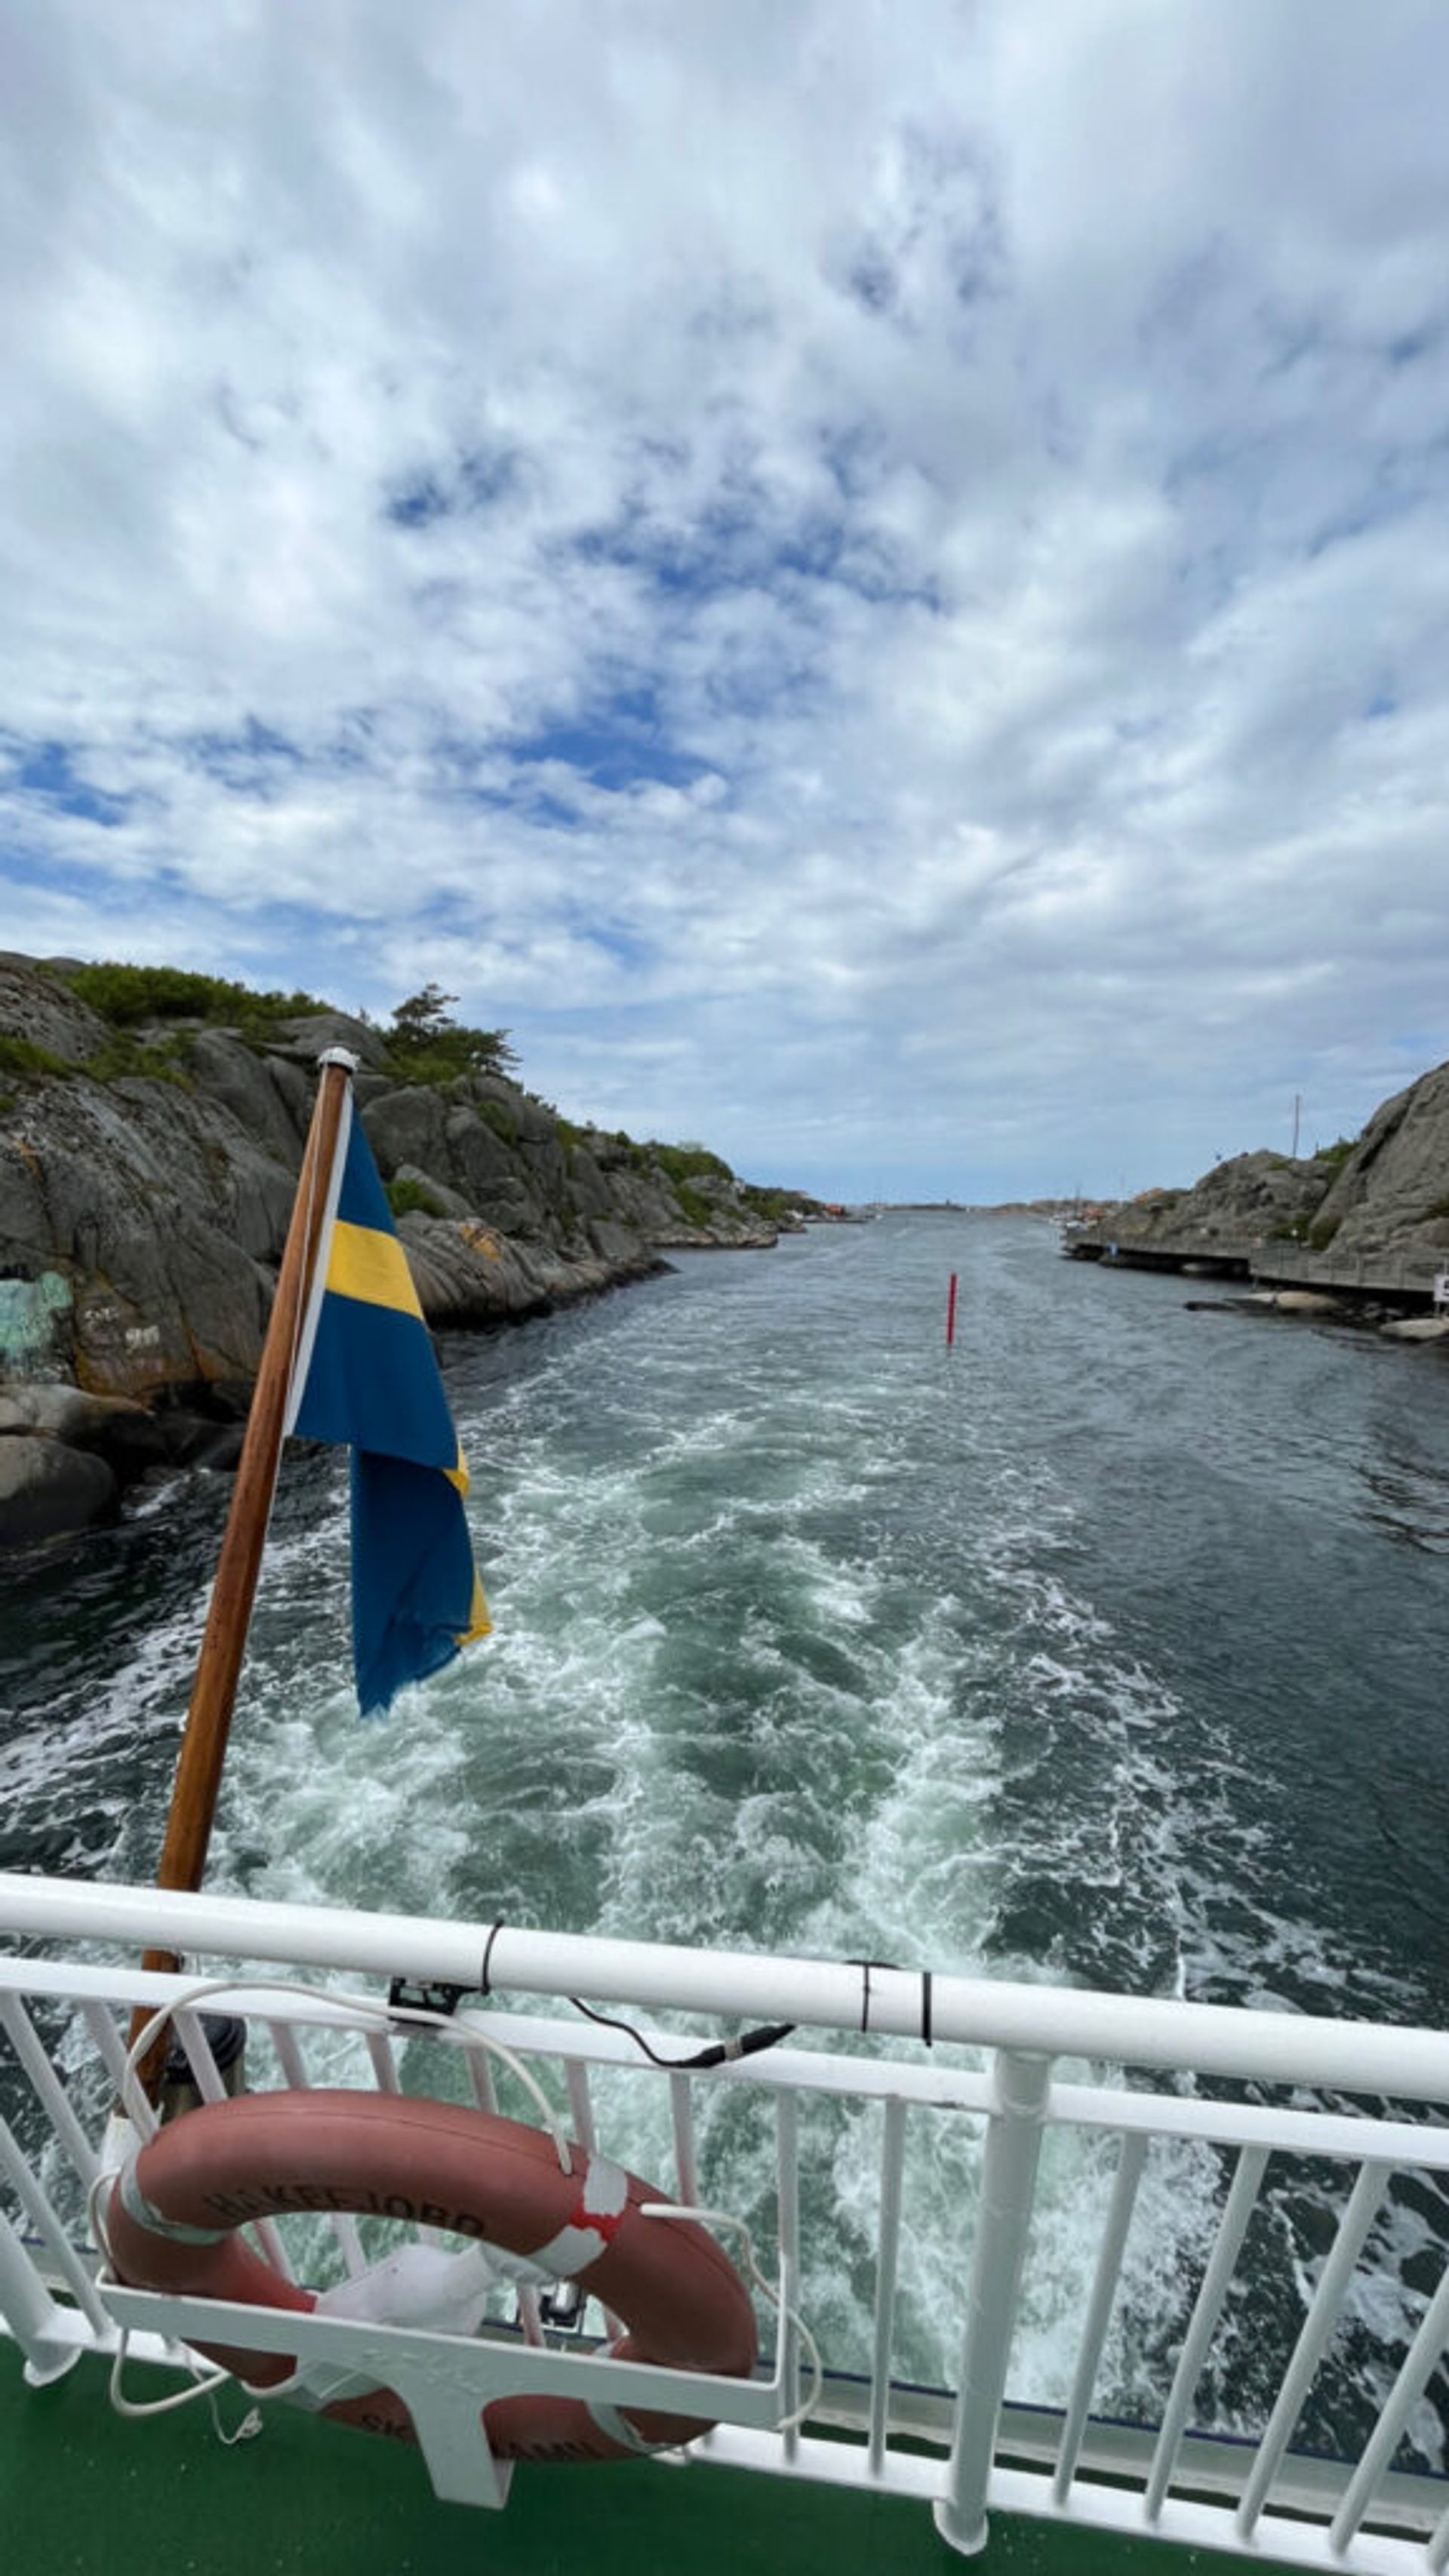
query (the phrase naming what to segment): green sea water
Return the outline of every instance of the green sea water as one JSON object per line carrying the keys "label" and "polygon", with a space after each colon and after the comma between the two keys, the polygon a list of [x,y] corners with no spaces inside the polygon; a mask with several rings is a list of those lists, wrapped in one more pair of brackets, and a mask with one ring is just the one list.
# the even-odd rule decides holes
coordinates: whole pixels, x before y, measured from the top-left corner
{"label": "green sea water", "polygon": [[[1181,1280],[1062,1263],[1043,1224],[905,1212],[784,1241],[772,1254],[684,1257],[667,1276],[593,1306],[445,1348],[447,1379],[474,1476],[472,1514],[497,1634],[374,1725],[355,1718],[346,1663],[346,1497],[339,1463],[315,1453],[289,1463],[279,1501],[226,1785],[210,1883],[250,1893],[1006,1975],[1441,2026],[1449,2020],[1449,1928],[1441,1890],[1449,1806],[1449,1373],[1438,1354],[1281,1319],[1190,1311]],[[135,1500],[119,1528],[6,1576],[0,1662],[3,1865],[143,1878],[151,1873],[225,1499],[225,1482],[198,1470]],[[1222,2194],[1212,2158],[1183,2154],[1152,2169],[1109,2366],[1123,2411],[1158,2382]],[[1021,2392],[1060,2398],[1108,2167],[1052,2153],[1015,2376]],[[976,2147],[966,2127],[917,2156],[904,2280],[906,2335],[920,2377],[950,2375],[942,2326],[964,2284]],[[816,2140],[814,2303],[837,2348],[858,2351],[866,2330],[875,2131],[844,2113]],[[1420,2279],[1449,2232],[1434,2194],[1390,2208],[1379,2247],[1394,2293],[1356,2323],[1318,2408],[1323,2439],[1346,2438],[1421,2304]],[[1334,2195],[1298,2181],[1269,2190],[1257,2260],[1269,2309],[1289,2321]],[[706,2177],[764,2222],[769,2143],[731,2100],[705,2126]],[[1263,2318],[1249,2301],[1233,2319],[1206,2394],[1226,2424],[1249,2404]],[[663,2113],[620,2095],[616,2146],[648,2167]],[[1438,2403],[1415,2428],[1421,2454],[1439,2455]],[[961,1279],[955,1348],[943,1334],[950,1272]]]}

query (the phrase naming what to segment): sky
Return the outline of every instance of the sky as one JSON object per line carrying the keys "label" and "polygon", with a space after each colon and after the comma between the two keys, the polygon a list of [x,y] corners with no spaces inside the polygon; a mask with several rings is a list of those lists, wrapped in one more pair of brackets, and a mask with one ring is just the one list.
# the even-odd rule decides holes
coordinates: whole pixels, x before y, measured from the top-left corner
{"label": "sky", "polygon": [[508,1029],[527,1084],[574,1119],[711,1146],[747,1175],[846,1198],[998,1199],[1177,1183],[1244,1149],[1328,1143],[1449,1051],[1449,20],[1438,0],[397,0],[393,0],[47,0],[0,23],[0,947],[188,966],[387,1015],[432,980],[468,1023]]}

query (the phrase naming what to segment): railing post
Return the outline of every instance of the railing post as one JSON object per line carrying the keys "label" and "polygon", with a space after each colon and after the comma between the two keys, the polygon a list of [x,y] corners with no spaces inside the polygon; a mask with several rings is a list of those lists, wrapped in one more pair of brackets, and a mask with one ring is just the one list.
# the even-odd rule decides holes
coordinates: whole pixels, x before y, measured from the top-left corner
{"label": "railing post", "polygon": [[945,2491],[934,2508],[939,2534],[964,2556],[981,2552],[987,2541],[986,2499],[1033,2205],[1050,2077],[1048,2058],[1002,2049],[993,2063],[997,2107],[988,2122],[972,2270],[959,2376],[955,2432]]}
{"label": "railing post", "polygon": [[25,2356],[24,2377],[30,2385],[40,2387],[63,2375],[79,2357],[80,2343],[66,2333],[64,2313],[52,2298],[9,2222],[0,2212],[0,2314]]}

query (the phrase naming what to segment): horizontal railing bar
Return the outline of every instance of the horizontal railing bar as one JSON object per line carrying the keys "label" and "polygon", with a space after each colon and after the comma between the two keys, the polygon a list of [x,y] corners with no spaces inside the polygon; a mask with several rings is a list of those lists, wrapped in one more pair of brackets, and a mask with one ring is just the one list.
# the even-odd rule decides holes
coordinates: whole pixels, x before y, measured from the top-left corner
{"label": "horizontal railing bar", "polygon": [[[797,2464],[786,2463],[780,2437],[726,2426],[694,2447],[724,2465],[763,2467],[850,2484],[877,2484],[867,2465],[868,2381],[827,2370],[816,2421],[857,2437],[860,2445],[802,2437]],[[1038,2498],[1011,2508],[1037,2515],[1061,2441],[1062,2411],[1008,2399],[1003,2408],[994,2486],[1005,2476],[1017,2478],[1022,2492]],[[1073,2501],[1093,2494],[1084,2481],[1101,2475],[1117,2484],[1144,2474],[1156,2433],[1106,2418],[1091,2418],[1083,2444]],[[1178,2483],[1183,2494],[1237,2498],[1252,2443],[1231,2437],[1188,2432],[1180,2448]],[[1285,2511],[1328,2518],[1340,2502],[1352,2465],[1316,2455],[1288,2452],[1273,2497],[1279,2531]],[[1443,2476],[1391,2470],[1374,2498],[1374,2524],[1394,2524],[1424,2534],[1441,2509],[1447,2481]],[[946,2393],[899,2382],[892,2390],[891,2430],[944,2452],[949,2443],[953,2400]],[[903,2492],[903,2478],[915,2479],[910,2491],[929,2498],[938,2493],[943,2461],[890,2452],[885,2484]],[[177,2339],[137,2326],[130,2333],[129,2357],[137,2366],[177,2368]],[[114,2327],[85,2349],[109,2351],[115,2343]],[[1089,2504],[1069,2519],[1096,2519]],[[0,2320],[0,2344],[9,2339]],[[1169,2497],[1163,2520],[1174,2511]]]}
{"label": "horizontal railing bar", "polygon": [[[1225,2551],[1232,2549],[1231,2528],[1220,2508],[1169,2497],[1152,2535],[1134,2512],[1135,2499],[1112,2487],[1093,2489],[1074,2486],[1070,2510],[1052,2511],[1047,2480],[1033,2472],[999,2466],[992,2470],[988,2501],[993,2509],[1033,2519],[1085,2525],[1120,2536],[1128,2532]],[[698,2448],[719,2466],[767,2472],[858,2489],[880,2489],[863,2444],[803,2437],[793,2459],[774,2436],[723,2424]],[[1312,2563],[1343,2570],[1327,2547],[1327,2533],[1276,2515],[1264,2518],[1279,2546],[1248,2547],[1241,2554],[1260,2560],[1279,2556],[1289,2563],[1311,2554]],[[941,2462],[900,2452],[888,2456],[886,2490],[933,2502],[941,2492]],[[1422,2540],[1374,2536],[1372,2558],[1354,2559],[1355,2567],[1380,2568],[1394,2576],[1422,2567]],[[1299,2540],[1309,2543],[1309,2552],[1300,2552]]]}
{"label": "horizontal railing bar", "polygon": [[[1449,2171],[1449,2128],[1359,2115],[1220,2103],[1185,2096],[1052,2081],[1043,2115],[1049,2123],[1228,2145],[1259,2145],[1357,2163],[1370,2154],[1378,2161]],[[710,2083],[740,2083],[834,2094],[866,2100],[904,2099],[914,2104],[987,2116],[992,2102],[991,2081],[975,2072],[779,2047],[693,2079]],[[528,2055],[580,2056],[626,2070],[651,2071],[626,2035],[536,2016],[464,2012],[459,2019]],[[679,2037],[647,2026],[644,2035],[663,2050]]]}
{"label": "horizontal railing bar", "polygon": [[1250,2542],[1240,2539],[1223,2507],[1172,2494],[1165,2498],[1159,2515],[1149,2524],[1142,2515],[1138,2500],[1110,2487],[1073,2486],[1070,2507],[1054,2512],[1044,2497],[1043,2483],[1033,2473],[994,2467],[986,2499],[991,2510],[1091,2528],[1172,2545],[1240,2556],[1259,2565],[1266,2561],[1332,2571],[1337,2576],[1423,2576],[1424,2539],[1358,2532],[1348,2558],[1336,2549],[1326,2526],[1292,2519],[1280,2512],[1264,2513]]}
{"label": "horizontal railing bar", "polygon": [[1053,2083],[1045,2117],[1058,2124],[1132,2132],[1223,2146],[1265,2147],[1286,2153],[1357,2162],[1369,2156],[1380,2162],[1449,2171],[1449,2127],[1334,2112],[1217,2103],[1106,2087],[1088,2088]]}
{"label": "horizontal railing bar", "polygon": [[[1151,2534],[1133,2511],[1134,2500],[1108,2488],[1096,2491],[1074,2488],[1071,2511],[1052,2511],[1041,2480],[1029,2473],[1000,2468],[992,2471],[988,2500],[992,2510],[1038,2520],[1084,2525],[1119,2537],[1136,2535],[1258,2559],[1270,2558],[1333,2569],[1343,2576],[1344,2561],[1333,2556],[1325,2533],[1276,2515],[1264,2518],[1262,2546],[1235,2545],[1220,2509],[1169,2498]],[[850,2488],[880,2491],[864,2449],[851,2443],[802,2439],[792,2458],[774,2436],[723,2424],[699,2448],[721,2467],[764,2472]],[[1357,2576],[1407,2576],[1423,2567],[1422,2541],[1360,2535],[1352,2564]],[[885,2484],[887,2491],[931,2503],[940,2496],[940,2463],[898,2453],[890,2456]]]}
{"label": "horizontal railing bar", "polygon": [[[987,2075],[879,2058],[848,2056],[821,2049],[779,2047],[689,2075],[691,2083],[761,2085],[783,2091],[801,2089],[863,2100],[906,2099],[924,2106],[988,2116],[994,2096]],[[659,2072],[624,2033],[535,2015],[463,2011],[458,2021],[529,2057],[540,2056],[579,2060],[643,2074]],[[640,2032],[662,2056],[691,2049],[688,2037],[645,2023]],[[1449,2131],[1445,2131],[1446,2155],[1449,2159]]]}
{"label": "horizontal railing bar", "polygon": [[15,1933],[172,1948],[185,1955],[218,1955],[450,1982],[470,1991],[482,1986],[485,1948],[491,1984],[500,1991],[548,1995],[584,1991],[598,1999],[713,2016],[758,2017],[904,2038],[921,2037],[926,2011],[937,2041],[1189,2071],[1276,2084],[1299,2083],[1449,2101],[1449,2034],[1224,2006],[935,1975],[928,2000],[922,1972],[688,1948],[384,1914],[0,1873],[0,1923]]}
{"label": "horizontal railing bar", "polygon": [[777,2435],[722,2422],[703,2440],[692,2447],[713,2464],[727,2468],[765,2472],[815,2484],[823,2483],[872,2492],[911,2496],[923,2503],[934,2503],[941,2493],[942,2463],[907,2453],[890,2453],[883,2475],[872,2468],[866,2449],[851,2442],[821,2440],[803,2432],[792,2449]]}
{"label": "horizontal railing bar", "polygon": [[[1270,2145],[1284,2152],[1449,2172],[1449,2128],[1361,2115],[1218,2102],[1180,2095],[1053,2081],[1043,2113],[1048,2122],[1231,2146]],[[922,2105],[984,2116],[989,2106],[989,2079],[971,2071],[781,2047],[761,2056],[709,2070],[699,2081],[815,2091],[868,2100],[903,2098]],[[49,1999],[141,2001],[157,2006],[192,1991],[194,1979],[33,1959],[0,1962],[0,1992],[26,1992]],[[653,2071],[623,2033],[530,2015],[463,2012],[459,2024],[495,2037],[521,2053],[579,2059],[643,2073]],[[317,2029],[367,2030],[364,2012],[317,1989],[292,1997],[239,1980],[224,1987],[228,2007],[242,2018]],[[647,2028],[645,2035],[666,2047],[679,2035]]]}
{"label": "horizontal railing bar", "polygon": [[[1043,2115],[1050,2123],[1208,2142],[1220,2146],[1270,2145],[1285,2152],[1449,2172],[1449,2127],[1332,2112],[1233,2104],[1105,2086],[1052,2082]],[[988,2079],[969,2071],[782,2048],[710,2071],[700,2080],[822,2092],[868,2100],[898,2097],[930,2107],[986,2114]],[[462,2013],[459,2024],[495,2037],[526,2055],[571,2057],[642,2073],[652,2071],[625,2034],[527,2015]],[[36,1960],[3,1964],[20,1971],[0,1984],[51,1998],[167,2001],[190,1991],[192,1981],[180,1977],[140,1976]],[[294,1999],[241,1981],[225,1987],[226,2003],[241,2017],[303,2027],[365,2030],[364,2014],[318,1990]],[[673,2035],[650,2029],[645,2035],[667,2044]]]}
{"label": "horizontal railing bar", "polygon": [[[1350,2563],[1358,2576],[1407,2576],[1423,2567],[1423,2543],[1416,2539],[1359,2535],[1351,2563],[1334,2557],[1325,2531],[1277,2515],[1264,2516],[1262,2545],[1236,2544],[1220,2508],[1169,2497],[1151,2533],[1134,2510],[1135,2499],[1110,2488],[1094,2490],[1074,2486],[1071,2509],[1052,2510],[1045,2481],[1031,2473],[996,2467],[991,2474],[988,2502],[992,2510],[1037,2520],[1086,2526],[1118,2537],[1136,2535],[1258,2560],[1266,2558],[1342,2571]],[[933,2503],[941,2493],[940,2463],[902,2453],[891,2453],[883,2482],[872,2473],[866,2451],[854,2443],[803,2438],[793,2456],[772,2436],[723,2423],[699,2448],[714,2464],[869,2491],[886,2491]]]}
{"label": "horizontal railing bar", "polygon": [[[1174,2488],[1183,2496],[1210,2496],[1237,2504],[1256,2446],[1252,2437],[1188,2430],[1181,2440]],[[1089,2417],[1078,2463],[1078,2481],[1105,2479],[1130,2485],[1143,2484],[1159,2434],[1154,2426],[1135,2426],[1112,2417]],[[1288,2450],[1275,2483],[1271,2510],[1304,2514],[1326,2522],[1338,2508],[1353,2474],[1354,2463],[1323,2454]],[[1061,2448],[1062,2411],[1010,2399],[1004,2404],[997,2446],[997,2462],[1050,2475]],[[1443,2474],[1394,2470],[1387,2473],[1374,2497],[1372,2522],[1426,2531],[1443,2508],[1448,2481]],[[943,2394],[906,2387],[896,2390],[893,2407],[898,2428],[916,2439],[941,2443],[946,2439],[947,2401]],[[859,2406],[852,2420],[829,2375],[823,2420],[864,2421]]]}

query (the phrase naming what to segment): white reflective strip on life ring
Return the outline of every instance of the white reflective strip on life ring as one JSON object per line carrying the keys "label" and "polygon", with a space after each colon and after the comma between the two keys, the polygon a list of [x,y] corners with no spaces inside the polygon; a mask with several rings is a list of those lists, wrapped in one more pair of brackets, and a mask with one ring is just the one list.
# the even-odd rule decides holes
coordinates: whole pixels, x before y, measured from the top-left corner
{"label": "white reflective strip on life ring", "polygon": [[533,2251],[530,2260],[555,2279],[572,2278],[602,2256],[622,2222],[628,2207],[629,2176],[624,2169],[602,2158],[593,2158],[587,2166],[577,2201],[564,2226],[546,2243]]}
{"label": "white reflective strip on life ring", "polygon": [[595,2425],[607,2438],[630,2452],[641,2455],[650,2455],[667,2445],[651,2444],[642,2437],[626,2415],[615,2407],[599,2402],[587,2402],[586,2411]]}
{"label": "white reflective strip on life ring", "polygon": [[171,2219],[147,2200],[140,2186],[137,2174],[138,2149],[130,2158],[120,2173],[118,2187],[124,2207],[135,2224],[152,2234],[181,2243],[197,2245],[215,2245],[223,2243],[231,2233],[231,2229],[207,2230]]}

